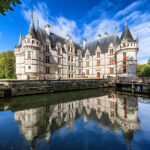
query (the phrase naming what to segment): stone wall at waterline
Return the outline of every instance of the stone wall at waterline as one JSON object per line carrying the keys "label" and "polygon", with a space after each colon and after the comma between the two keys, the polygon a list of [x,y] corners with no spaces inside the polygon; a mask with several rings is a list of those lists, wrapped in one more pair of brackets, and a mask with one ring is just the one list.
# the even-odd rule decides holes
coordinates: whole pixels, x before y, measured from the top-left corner
{"label": "stone wall at waterline", "polygon": [[105,81],[107,80],[99,79],[77,79],[75,80],[37,80],[28,80],[30,81],[20,80],[2,81],[0,81],[0,97],[8,97],[15,96],[39,94],[46,93],[61,91],[67,91],[85,89],[89,89],[96,88],[105,87],[109,86],[108,82]]}

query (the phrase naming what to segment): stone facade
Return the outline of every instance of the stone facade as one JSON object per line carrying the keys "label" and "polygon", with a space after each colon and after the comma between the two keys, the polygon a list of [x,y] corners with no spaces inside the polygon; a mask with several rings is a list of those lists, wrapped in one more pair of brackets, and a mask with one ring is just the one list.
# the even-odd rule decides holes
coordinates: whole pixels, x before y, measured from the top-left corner
{"label": "stone facade", "polygon": [[27,36],[23,37],[21,32],[18,45],[15,47],[16,65],[16,69],[17,79],[25,80],[26,79],[40,80],[47,79],[56,79],[60,77],[65,79],[72,78],[96,78],[119,77],[136,77],[137,69],[137,61],[138,43],[138,39],[134,40],[128,27],[126,22],[121,38],[118,37],[117,30],[115,34],[109,35],[106,32],[103,38],[99,33],[98,39],[87,43],[86,39],[83,40],[83,45],[80,45],[72,41],[71,35],[67,35],[65,39],[55,34],[50,31],[50,25],[45,25],[45,29],[41,29],[39,26],[39,21],[37,21],[37,29],[35,29],[33,21],[33,13],[31,13],[31,22],[29,30]]}

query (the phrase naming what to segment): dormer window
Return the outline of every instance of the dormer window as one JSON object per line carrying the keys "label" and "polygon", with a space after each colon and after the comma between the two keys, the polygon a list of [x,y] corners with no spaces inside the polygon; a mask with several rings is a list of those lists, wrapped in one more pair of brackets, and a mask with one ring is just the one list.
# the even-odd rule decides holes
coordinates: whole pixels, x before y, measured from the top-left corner
{"label": "dormer window", "polygon": [[68,46],[68,52],[70,52],[70,46]]}
{"label": "dormer window", "polygon": [[27,39],[27,43],[30,43],[30,39]]}
{"label": "dormer window", "polygon": [[110,49],[110,55],[113,55],[114,54],[114,50],[112,49]]}
{"label": "dormer window", "polygon": [[97,52],[97,58],[100,58],[100,52]]}
{"label": "dormer window", "polygon": [[61,55],[61,48],[59,46],[58,51],[58,55]]}
{"label": "dormer window", "polygon": [[89,59],[89,55],[87,53],[86,57],[87,61]]}
{"label": "dormer window", "polygon": [[49,45],[46,45],[46,52],[49,52]]}
{"label": "dormer window", "polygon": [[86,67],[89,67],[89,61],[86,62]]}

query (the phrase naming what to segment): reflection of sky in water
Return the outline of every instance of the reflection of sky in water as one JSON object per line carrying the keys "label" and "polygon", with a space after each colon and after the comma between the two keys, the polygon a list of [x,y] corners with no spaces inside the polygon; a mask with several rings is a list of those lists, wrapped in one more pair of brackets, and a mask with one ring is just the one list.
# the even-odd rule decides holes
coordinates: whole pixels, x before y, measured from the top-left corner
{"label": "reflection of sky in water", "polygon": [[[46,143],[45,138],[46,135],[45,130],[44,122],[51,122],[40,116],[46,117],[44,112],[48,108],[43,107],[31,109],[27,109],[22,111],[15,111],[17,112],[8,111],[0,112],[0,150],[26,150],[34,149],[38,150],[41,149],[45,150],[49,149],[60,150],[89,150],[93,149],[98,150],[103,149],[108,150],[113,149],[117,150],[118,149],[126,150],[124,149],[141,150],[150,150],[150,105],[148,104],[138,103],[138,117],[140,121],[140,129],[135,131],[134,132],[133,139],[128,141],[125,137],[125,133],[123,133],[122,126],[120,125],[115,126],[112,124],[113,127],[108,128],[109,126],[106,121],[101,119],[102,117],[98,119],[94,116],[97,112],[90,116],[87,112],[83,112],[86,110],[85,108],[80,111],[80,115],[75,114],[75,116],[72,120],[72,124],[66,122],[61,125],[55,129],[55,125],[51,128],[54,128],[51,134],[49,143]],[[27,132],[23,133],[22,130],[32,125],[40,128],[37,134],[34,130],[36,136],[34,142],[34,146],[29,142],[24,134],[27,134]],[[21,119],[21,115],[24,113],[31,114],[29,116],[31,120],[37,115],[39,120],[34,122],[34,125],[29,123],[30,124],[24,125],[29,121],[26,117],[22,119],[28,120],[24,122]],[[132,110],[134,103],[128,101],[129,99],[134,100],[132,96],[132,98],[126,98],[128,102],[131,106],[129,114],[132,116],[136,109]],[[56,105],[53,105],[53,111],[45,114],[48,114],[47,118],[49,118],[53,112],[57,112],[56,108]],[[109,108],[106,103],[103,105],[105,111],[109,112]],[[44,125],[37,125],[41,123],[40,119]],[[85,120],[85,113],[88,117]],[[121,99],[122,95],[117,98]],[[115,98],[110,100],[116,100],[116,96]],[[121,110],[125,108],[121,106]],[[106,113],[103,117],[107,117]],[[66,116],[63,114],[63,119]],[[52,114],[58,116],[56,113]],[[89,101],[85,104],[88,105]],[[77,105],[77,111],[79,108]],[[82,101],[87,101],[86,99]],[[67,108],[71,106],[68,105]],[[56,122],[58,121],[56,117]],[[93,108],[95,107],[93,104]],[[68,109],[68,113],[70,113]],[[118,109],[118,107],[115,108]]]}

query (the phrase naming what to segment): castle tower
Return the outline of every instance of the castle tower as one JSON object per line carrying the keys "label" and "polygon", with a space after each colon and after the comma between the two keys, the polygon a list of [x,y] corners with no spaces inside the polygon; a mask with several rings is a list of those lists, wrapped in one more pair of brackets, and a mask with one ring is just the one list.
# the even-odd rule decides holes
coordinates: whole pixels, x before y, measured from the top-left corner
{"label": "castle tower", "polygon": [[16,57],[16,71],[17,79],[22,79],[22,77],[24,73],[24,68],[22,64],[23,64],[25,59],[24,60],[23,48],[22,47],[24,38],[22,34],[22,27],[20,30],[20,35],[18,43],[15,47],[15,49],[14,53]]}
{"label": "castle tower", "polygon": [[117,49],[116,56],[117,72],[117,76],[122,77],[136,77],[137,71],[137,60],[138,44],[138,40],[133,39],[133,37],[128,27],[127,22],[125,17],[125,22],[124,29],[121,36],[120,43],[116,49]]}
{"label": "castle tower", "polygon": [[40,65],[39,66],[40,62],[39,57],[40,50],[40,46],[41,42],[38,39],[38,37],[34,26],[33,17],[33,11],[31,11],[31,21],[28,33],[26,36],[25,40],[24,38],[24,43],[23,47],[25,56],[25,72],[26,78],[32,79],[36,80],[34,79],[39,79],[40,77],[40,67],[39,69]]}

